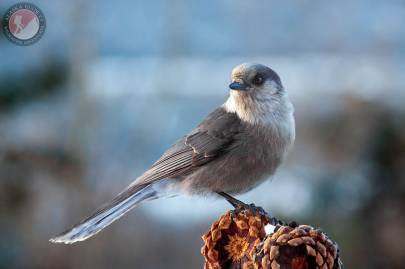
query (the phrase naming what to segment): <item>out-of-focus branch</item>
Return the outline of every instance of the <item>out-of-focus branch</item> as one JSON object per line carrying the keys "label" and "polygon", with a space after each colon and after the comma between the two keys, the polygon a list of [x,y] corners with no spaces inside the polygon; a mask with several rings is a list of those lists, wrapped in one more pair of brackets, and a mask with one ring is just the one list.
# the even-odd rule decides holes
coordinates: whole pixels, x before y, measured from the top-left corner
{"label": "out-of-focus branch", "polygon": [[333,241],[322,231],[313,227],[306,225],[298,225],[294,222],[288,224],[284,224],[280,221],[275,227],[269,224],[274,219],[259,211],[250,210],[239,210],[229,211],[219,218],[220,219],[213,223],[209,231],[203,235],[204,245],[201,252],[205,259],[204,269],[221,269],[230,268],[235,269],[239,268],[250,269],[342,269],[342,264],[339,255],[339,250],[337,244]]}

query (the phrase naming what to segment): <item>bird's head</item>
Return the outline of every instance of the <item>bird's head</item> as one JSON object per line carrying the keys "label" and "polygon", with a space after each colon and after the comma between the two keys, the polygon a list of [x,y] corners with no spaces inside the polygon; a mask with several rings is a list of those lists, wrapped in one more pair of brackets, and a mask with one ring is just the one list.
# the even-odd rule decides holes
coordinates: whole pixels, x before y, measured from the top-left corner
{"label": "bird's head", "polygon": [[273,95],[281,93],[283,89],[280,78],[275,71],[265,65],[259,64],[244,63],[237,66],[232,70],[231,77],[231,83],[229,86],[232,94],[239,94],[243,96],[252,95]]}
{"label": "bird's head", "polygon": [[232,70],[231,79],[231,83],[228,87],[231,89],[230,96],[224,105],[226,111],[235,113],[243,120],[250,123],[257,124],[255,123],[270,124],[276,121],[279,117],[291,118],[294,111],[294,109],[285,91],[278,75],[270,68],[261,64],[244,63],[237,66]]}
{"label": "bird's head", "polygon": [[224,105],[228,112],[234,112],[238,114],[240,118],[253,123],[268,121],[272,115],[286,111],[286,115],[292,113],[293,109],[279,77],[275,71],[265,65],[259,64],[246,63],[236,66],[231,72],[230,97]]}

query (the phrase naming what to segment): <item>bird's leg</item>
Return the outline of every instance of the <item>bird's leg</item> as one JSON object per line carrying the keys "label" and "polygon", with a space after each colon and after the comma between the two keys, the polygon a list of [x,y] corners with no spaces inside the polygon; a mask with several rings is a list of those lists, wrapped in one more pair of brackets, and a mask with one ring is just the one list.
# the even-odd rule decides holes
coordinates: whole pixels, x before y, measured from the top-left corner
{"label": "bird's leg", "polygon": [[224,192],[217,192],[217,194],[223,197],[234,207],[236,212],[239,212],[245,210],[250,210],[253,212],[258,213],[265,216],[269,219],[269,222],[273,225],[275,225],[283,223],[276,218],[269,215],[262,207],[258,207],[254,204],[247,204],[243,202]]}
{"label": "bird's leg", "polygon": [[247,209],[248,205],[239,200],[224,192],[217,192],[217,194],[218,194],[226,199],[235,209],[239,209],[244,208],[242,209]]}
{"label": "bird's leg", "polygon": [[220,196],[224,197],[237,211],[250,210],[254,212],[257,212],[264,215],[267,215],[266,211],[261,207],[254,206],[256,205],[254,204],[247,204],[239,200],[224,192],[217,192]]}

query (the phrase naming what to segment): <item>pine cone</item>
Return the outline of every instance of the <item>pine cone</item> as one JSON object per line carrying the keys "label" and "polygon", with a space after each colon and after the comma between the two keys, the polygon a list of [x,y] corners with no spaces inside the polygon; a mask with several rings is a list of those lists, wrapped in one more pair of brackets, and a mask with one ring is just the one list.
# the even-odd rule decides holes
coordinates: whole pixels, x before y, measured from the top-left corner
{"label": "pine cone", "polygon": [[294,227],[284,225],[282,226],[277,226],[274,232],[266,237],[263,243],[259,244],[254,258],[255,262],[255,269],[338,269],[342,269],[342,264],[339,257],[339,252],[337,244],[329,239],[325,233],[310,226],[302,225]]}
{"label": "pine cone", "polygon": [[205,269],[239,268],[248,269],[254,269],[253,256],[257,245],[264,239],[265,235],[264,226],[270,221],[263,215],[247,209],[242,211],[229,211],[213,224],[208,232],[203,235],[204,245],[200,251],[205,258]]}

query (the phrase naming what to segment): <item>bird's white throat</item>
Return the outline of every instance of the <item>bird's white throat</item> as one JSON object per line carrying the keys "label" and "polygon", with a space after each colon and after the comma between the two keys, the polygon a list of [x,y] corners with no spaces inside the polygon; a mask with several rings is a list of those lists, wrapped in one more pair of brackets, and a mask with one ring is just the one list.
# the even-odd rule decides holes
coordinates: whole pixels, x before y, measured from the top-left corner
{"label": "bird's white throat", "polygon": [[272,134],[276,134],[285,146],[283,156],[289,151],[295,140],[295,131],[294,108],[288,97],[285,93],[281,96],[267,97],[271,99],[254,98],[246,96],[242,97],[231,93],[231,95],[223,105],[223,108],[230,113],[236,113],[241,120],[257,126],[272,130]]}
{"label": "bird's white throat", "polygon": [[284,93],[279,95],[262,94],[251,95],[244,92],[232,91],[226,102],[223,104],[223,108],[228,112],[232,113],[236,113],[241,120],[253,124],[267,125],[286,120],[291,116],[292,116],[294,111],[293,106],[289,100],[288,96]]}

